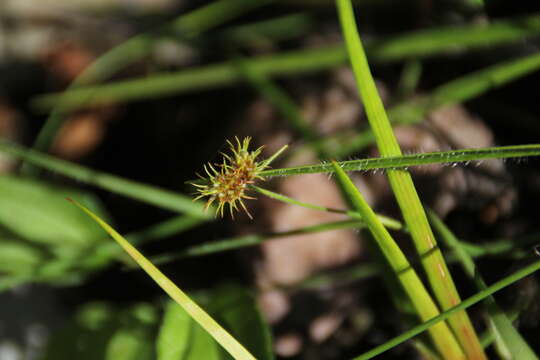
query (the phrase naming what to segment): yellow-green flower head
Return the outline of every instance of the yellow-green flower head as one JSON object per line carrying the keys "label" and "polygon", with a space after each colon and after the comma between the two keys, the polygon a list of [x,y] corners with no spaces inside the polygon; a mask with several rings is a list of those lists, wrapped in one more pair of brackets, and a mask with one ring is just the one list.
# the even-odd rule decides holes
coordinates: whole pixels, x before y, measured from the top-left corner
{"label": "yellow-green flower head", "polygon": [[258,179],[263,180],[259,173],[269,166],[270,162],[286,148],[286,146],[281,149],[268,160],[259,162],[255,161],[261,153],[263,146],[253,151],[249,151],[250,137],[245,137],[242,142],[235,136],[235,144],[228,140],[227,141],[232,154],[228,155],[223,153],[223,162],[220,164],[210,164],[203,166],[208,178],[201,177],[207,184],[193,184],[197,189],[198,196],[194,200],[207,197],[206,210],[214,202],[218,203],[216,214],[223,216],[225,206],[228,205],[232,218],[239,204],[250,218],[252,217],[242,199],[256,199],[246,195],[247,187]]}

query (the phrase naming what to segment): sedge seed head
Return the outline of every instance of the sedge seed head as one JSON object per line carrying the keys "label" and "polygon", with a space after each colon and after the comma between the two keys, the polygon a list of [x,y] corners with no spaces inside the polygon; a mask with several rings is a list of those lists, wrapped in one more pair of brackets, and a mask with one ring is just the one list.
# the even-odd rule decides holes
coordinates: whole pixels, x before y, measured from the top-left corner
{"label": "sedge seed head", "polygon": [[219,164],[208,164],[203,167],[207,177],[200,177],[206,182],[203,184],[193,184],[197,189],[197,196],[195,200],[207,197],[206,210],[212,203],[216,202],[217,206],[216,216],[218,213],[223,217],[225,207],[228,206],[231,216],[234,217],[234,211],[238,210],[239,204],[249,217],[252,218],[244,203],[243,199],[254,199],[245,194],[249,184],[253,183],[258,179],[264,179],[258,174],[269,165],[268,161],[257,162],[257,158],[262,150],[262,146],[252,152],[249,149],[251,138],[247,137],[240,141],[236,136],[234,142],[227,141],[230,150],[230,154],[223,154],[223,162]]}

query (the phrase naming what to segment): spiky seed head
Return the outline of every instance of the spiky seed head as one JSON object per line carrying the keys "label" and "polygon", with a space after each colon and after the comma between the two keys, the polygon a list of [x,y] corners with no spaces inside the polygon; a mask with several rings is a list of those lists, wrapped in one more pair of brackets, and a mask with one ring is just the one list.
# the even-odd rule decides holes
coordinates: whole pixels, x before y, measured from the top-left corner
{"label": "spiky seed head", "polygon": [[[200,177],[207,182],[204,184],[193,184],[197,189],[195,200],[207,197],[206,210],[215,200],[217,204],[216,214],[223,216],[227,205],[232,218],[238,209],[239,204],[252,220],[252,217],[244,203],[243,199],[255,199],[244,193],[248,189],[248,185],[253,183],[258,179],[264,180],[259,173],[270,165],[270,161],[257,162],[257,158],[260,154],[263,147],[260,147],[253,151],[249,151],[249,147],[251,140],[249,136],[240,141],[236,136],[233,142],[227,140],[231,154],[223,154],[223,162],[220,164],[207,164],[203,168],[208,177]],[[287,147],[285,146],[276,153],[270,160],[272,160]]]}

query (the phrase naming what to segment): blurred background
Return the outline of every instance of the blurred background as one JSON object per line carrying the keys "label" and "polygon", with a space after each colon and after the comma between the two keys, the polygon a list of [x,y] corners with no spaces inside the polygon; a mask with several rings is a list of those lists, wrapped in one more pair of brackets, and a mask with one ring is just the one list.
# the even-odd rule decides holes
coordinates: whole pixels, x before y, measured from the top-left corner
{"label": "blurred background", "polygon": [[[288,236],[283,232],[344,220],[342,216],[296,207],[257,195],[258,200],[246,202],[255,220],[243,214],[222,218],[205,217],[199,206],[179,217],[178,211],[137,197],[149,189],[142,188],[130,196],[99,184],[98,173],[77,177],[46,162],[20,161],[28,148],[86,168],[192,197],[194,190],[189,184],[208,162],[220,161],[219,151],[227,152],[226,138],[252,136],[254,148],[263,145],[265,158],[287,143],[291,148],[273,167],[309,164],[332,158],[343,160],[377,156],[348,64],[334,2],[325,0],[217,0],[0,0],[0,314],[0,359],[153,359],[166,300],[160,289],[130,262],[106,235],[64,198],[78,198],[132,240],[180,286],[210,305],[216,293],[226,297],[244,289],[262,312],[261,327],[269,327],[273,337],[272,348],[278,358],[307,359],[344,359],[361,353],[408,328],[415,320],[404,315],[402,322],[370,256],[364,233],[345,228]],[[534,2],[463,0],[354,0],[358,25],[379,91],[396,125],[396,135],[406,153],[533,143],[540,139],[537,54],[540,50],[540,6]],[[411,170],[422,198],[459,237],[486,250],[477,265],[488,282],[495,281],[526,262],[530,246],[538,242],[537,205],[540,193],[540,173],[537,159],[485,162],[474,166],[429,166]],[[540,349],[538,276],[523,281],[498,297],[505,308],[516,312],[520,331],[536,351]],[[262,186],[305,202],[338,208],[345,207],[331,178],[317,174],[266,181]],[[400,218],[383,173],[353,173],[354,180],[377,212]],[[260,245],[199,256],[178,256],[201,244],[256,235]],[[422,358],[417,346],[402,345],[380,358]],[[456,279],[463,297],[474,293],[474,287],[455,266]],[[481,310],[471,312],[479,329],[484,329]],[[510,70],[511,61],[529,61],[528,65]],[[405,234],[397,233],[407,251],[412,249]],[[74,91],[64,97],[59,95],[70,86]]]}

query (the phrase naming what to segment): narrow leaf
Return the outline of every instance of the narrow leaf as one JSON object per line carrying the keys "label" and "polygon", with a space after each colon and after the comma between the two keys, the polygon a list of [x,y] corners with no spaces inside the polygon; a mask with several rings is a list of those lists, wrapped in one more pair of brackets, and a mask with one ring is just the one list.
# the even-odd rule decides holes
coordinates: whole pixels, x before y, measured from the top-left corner
{"label": "narrow leaf", "polygon": [[[386,229],[379,220],[351,180],[335,161],[333,164],[336,175],[336,179],[344,198],[349,202],[350,206],[361,214],[378,247],[391,267],[414,307],[421,320],[425,321],[439,315],[439,310],[414,270],[400,249]],[[463,353],[456,339],[449,328],[446,323],[439,323],[437,326],[430,329],[430,334],[437,348],[446,359],[459,359],[463,357]]]}
{"label": "narrow leaf", "polygon": [[180,289],[145,257],[116,231],[106,223],[86,208],[75,201],[71,200],[77,206],[93,219],[119,244],[160,287],[175,301],[203,328],[235,359],[240,360],[250,360],[255,358],[223,328],[201,308],[195,303]]}
{"label": "narrow leaf", "polygon": [[416,336],[440,322],[446,319],[455,313],[463,310],[483,300],[489,296],[518,281],[523,278],[532,274],[540,269],[540,259],[533,263],[500,280],[487,288],[464,300],[459,304],[448,309],[439,315],[417,326],[381,345],[359,356],[354,358],[354,360],[366,360],[371,359],[380,354]]}
{"label": "narrow leaf", "polygon": [[[489,324],[496,335],[496,341],[502,343],[511,359],[520,360],[537,360],[538,358],[527,342],[523,339],[517,330],[513,327],[512,323],[506,315],[497,304],[494,298],[490,296],[486,300],[489,316]],[[481,276],[477,271],[472,257],[464,250],[459,241],[446,225],[441,221],[433,211],[428,212],[430,220],[445,242],[455,253],[467,275],[475,282],[479,290],[484,290],[486,287],[485,283]]]}

